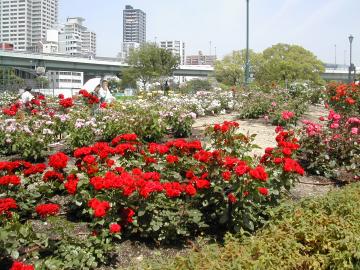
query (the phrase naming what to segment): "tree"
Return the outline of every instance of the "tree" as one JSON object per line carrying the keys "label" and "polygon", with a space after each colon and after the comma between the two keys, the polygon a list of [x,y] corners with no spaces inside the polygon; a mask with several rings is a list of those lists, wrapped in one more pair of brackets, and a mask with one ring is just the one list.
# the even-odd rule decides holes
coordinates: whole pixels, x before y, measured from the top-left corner
{"label": "tree", "polygon": [[[244,83],[245,78],[244,77],[246,58],[246,50],[244,49],[240,51],[234,51],[230,54],[226,56],[220,61],[216,61],[215,64],[214,70],[217,81],[226,85],[231,86],[238,86]],[[257,54],[251,50],[249,52],[249,58],[250,62],[251,72],[255,77],[257,73],[262,61],[261,54]]]}
{"label": "tree", "polygon": [[324,72],[324,64],[311,52],[298,45],[278,44],[266,49],[263,53],[263,62],[255,79],[261,84],[268,84],[274,82],[283,85],[287,83],[291,83],[298,80],[304,80],[316,84],[322,84],[321,73]]}
{"label": "tree", "polygon": [[18,90],[19,87],[23,87],[25,85],[25,81],[21,77],[17,76],[14,68],[7,68],[3,67],[1,68],[0,69],[0,89],[7,90]]}
{"label": "tree", "polygon": [[43,76],[39,76],[35,78],[35,79],[37,86],[38,87],[45,88],[49,87],[49,81],[47,77]]}
{"label": "tree", "polygon": [[179,62],[179,58],[175,56],[169,51],[165,49],[159,48],[156,44],[150,43],[146,43],[139,48],[131,51],[128,59],[128,62],[131,67],[123,72],[124,76],[128,78],[133,78],[141,80],[145,89],[147,84],[166,77],[172,76],[174,69],[178,68]]}

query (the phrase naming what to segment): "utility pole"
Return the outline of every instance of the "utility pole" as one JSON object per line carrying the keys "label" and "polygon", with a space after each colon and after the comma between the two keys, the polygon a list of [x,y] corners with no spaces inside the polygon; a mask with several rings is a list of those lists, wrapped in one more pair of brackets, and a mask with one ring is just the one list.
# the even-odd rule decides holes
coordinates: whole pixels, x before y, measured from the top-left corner
{"label": "utility pole", "polygon": [[247,23],[246,40],[246,55],[245,72],[245,85],[247,86],[249,83],[249,72],[250,74],[249,70],[250,66],[249,59],[249,0],[246,0],[247,8]]}

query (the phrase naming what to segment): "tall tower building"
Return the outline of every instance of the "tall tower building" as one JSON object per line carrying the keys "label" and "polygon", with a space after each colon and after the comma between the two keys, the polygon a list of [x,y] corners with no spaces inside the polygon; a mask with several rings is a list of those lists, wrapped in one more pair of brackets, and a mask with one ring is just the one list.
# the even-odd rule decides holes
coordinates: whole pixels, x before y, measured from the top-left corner
{"label": "tall tower building", "polygon": [[15,50],[32,50],[37,43],[46,37],[46,31],[52,28],[57,24],[58,16],[58,0],[0,0],[0,43],[9,43],[13,44]]}
{"label": "tall tower building", "polygon": [[139,9],[135,9],[131,6],[130,5],[126,5],[124,10],[123,13],[123,42],[131,42],[138,43],[142,44],[142,43],[146,42],[146,13]]}

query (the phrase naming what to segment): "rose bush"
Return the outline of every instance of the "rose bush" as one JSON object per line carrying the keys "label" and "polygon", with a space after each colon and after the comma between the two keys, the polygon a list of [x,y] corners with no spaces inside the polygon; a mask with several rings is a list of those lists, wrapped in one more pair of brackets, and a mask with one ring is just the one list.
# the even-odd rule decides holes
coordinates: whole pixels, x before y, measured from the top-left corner
{"label": "rose bush", "polygon": [[[64,212],[87,225],[89,233],[95,236],[88,239],[94,246],[97,241],[105,241],[132,236],[144,237],[163,242],[177,241],[191,237],[201,233],[247,230],[252,231],[259,227],[266,218],[264,209],[277,203],[284,188],[289,189],[304,171],[294,158],[299,146],[298,142],[293,131],[279,131],[276,138],[277,147],[267,149],[259,161],[249,153],[255,146],[252,142],[253,136],[249,137],[238,132],[238,124],[234,122],[227,122],[209,128],[208,132],[211,138],[211,145],[205,149],[199,141],[189,141],[178,139],[161,144],[157,143],[143,143],[136,134],[121,134],[108,143],[101,142],[76,149],[71,157],[61,153],[51,155],[46,164],[33,164],[24,161],[0,162],[0,186],[3,199],[0,200],[0,221],[3,227],[15,226],[17,220],[25,224],[30,218],[50,221]],[[49,260],[56,264],[66,250],[75,249],[85,253],[86,248],[72,242],[64,231],[63,240],[52,241],[50,254],[37,261],[37,265]],[[16,259],[21,247],[11,245],[5,254]],[[37,247],[36,253],[50,246],[45,244]],[[60,204],[55,200],[54,194],[64,198]],[[33,259],[33,253],[29,251],[25,258]],[[31,240],[39,237],[31,232]]]}

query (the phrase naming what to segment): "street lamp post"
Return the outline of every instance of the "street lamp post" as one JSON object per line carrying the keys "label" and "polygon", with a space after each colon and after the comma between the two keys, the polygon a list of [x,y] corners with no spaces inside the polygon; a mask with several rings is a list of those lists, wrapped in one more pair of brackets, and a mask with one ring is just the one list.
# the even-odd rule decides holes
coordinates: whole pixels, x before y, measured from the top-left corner
{"label": "street lamp post", "polygon": [[245,85],[247,86],[249,83],[249,77],[250,73],[249,71],[250,67],[249,54],[249,0],[246,0],[247,8],[247,23],[246,40],[246,55],[245,72]]}
{"label": "street lamp post", "polygon": [[349,70],[348,79],[350,84],[352,80],[352,71],[356,69],[355,68],[352,62],[352,43],[354,38],[351,34],[349,37],[350,49],[350,57]]}

